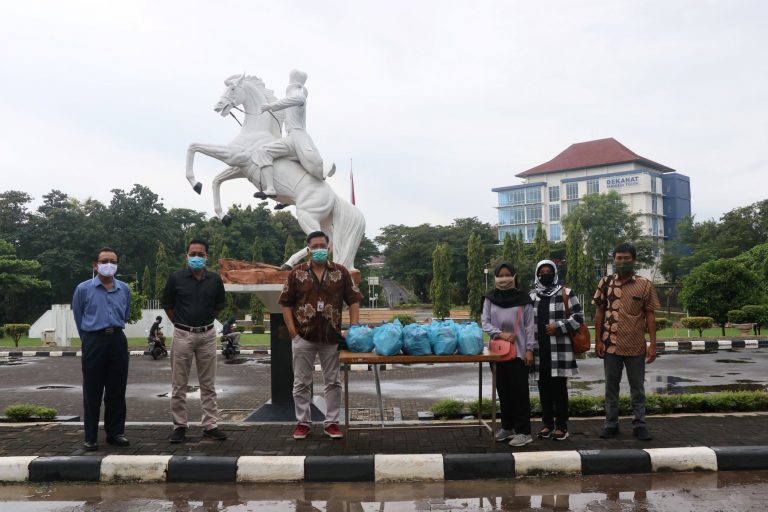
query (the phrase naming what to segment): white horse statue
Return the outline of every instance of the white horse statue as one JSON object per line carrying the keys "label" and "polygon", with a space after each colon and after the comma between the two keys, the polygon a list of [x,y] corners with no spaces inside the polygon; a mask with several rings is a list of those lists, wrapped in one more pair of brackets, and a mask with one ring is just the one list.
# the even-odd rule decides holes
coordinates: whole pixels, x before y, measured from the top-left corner
{"label": "white horse statue", "polygon": [[[259,166],[254,164],[252,157],[255,150],[265,144],[281,138],[282,132],[283,111],[259,113],[259,105],[276,101],[273,91],[269,90],[258,77],[242,75],[233,75],[225,81],[226,89],[214,109],[223,117],[229,116],[232,110],[241,106],[245,115],[240,134],[227,145],[191,144],[187,151],[186,178],[198,194],[202,191],[202,184],[196,180],[193,169],[195,153],[199,152],[226,163],[229,167],[217,174],[213,181],[214,210],[219,219],[228,226],[232,220],[221,208],[220,187],[223,182],[237,178],[247,178],[261,190],[261,179]],[[287,205],[295,205],[299,225],[306,234],[320,229],[330,237],[334,261],[354,271],[354,257],[364,234],[365,222],[363,215],[355,206],[339,197],[326,182],[311,175],[296,161],[285,157],[274,160],[274,182],[278,202]],[[305,247],[284,262],[284,267],[293,267],[307,255]]]}

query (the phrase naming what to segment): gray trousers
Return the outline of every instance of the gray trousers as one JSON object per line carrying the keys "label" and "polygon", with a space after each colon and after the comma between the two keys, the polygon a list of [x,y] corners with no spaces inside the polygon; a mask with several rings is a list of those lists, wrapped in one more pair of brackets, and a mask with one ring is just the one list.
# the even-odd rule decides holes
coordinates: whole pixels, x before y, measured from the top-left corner
{"label": "gray trousers", "polygon": [[293,391],[296,418],[298,423],[309,425],[311,421],[310,407],[311,401],[311,387],[313,380],[314,365],[316,356],[319,356],[324,382],[324,396],[326,404],[325,425],[338,424],[339,418],[342,388],[339,376],[340,366],[338,348],[336,344],[323,344],[310,342],[298,336],[292,340],[292,358],[294,378]]}
{"label": "gray trousers", "polygon": [[630,388],[631,405],[634,412],[633,427],[645,426],[645,393],[644,389],[645,367],[645,355],[633,356],[622,356],[606,353],[604,359],[605,381],[605,405],[606,417],[604,427],[609,428],[617,428],[619,416],[619,392],[623,369],[626,368],[627,378]]}

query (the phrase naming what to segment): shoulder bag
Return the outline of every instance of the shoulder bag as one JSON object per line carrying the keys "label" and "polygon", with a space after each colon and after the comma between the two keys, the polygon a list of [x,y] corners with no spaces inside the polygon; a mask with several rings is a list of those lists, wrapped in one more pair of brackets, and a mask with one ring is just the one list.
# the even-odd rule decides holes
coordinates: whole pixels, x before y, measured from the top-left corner
{"label": "shoulder bag", "polygon": [[517,357],[516,344],[516,335],[523,312],[525,306],[519,306],[519,309],[515,323],[513,335],[513,339],[511,342],[500,338],[491,339],[489,345],[489,353],[499,356],[498,362],[504,362],[513,360]]}
{"label": "shoulder bag", "polygon": [[[568,332],[568,335],[572,342],[573,352],[576,354],[581,354],[587,352],[591,347],[591,337],[586,323],[582,322],[576,330],[572,332]],[[566,319],[570,317],[569,310],[569,301],[564,285],[562,291],[565,314]]]}

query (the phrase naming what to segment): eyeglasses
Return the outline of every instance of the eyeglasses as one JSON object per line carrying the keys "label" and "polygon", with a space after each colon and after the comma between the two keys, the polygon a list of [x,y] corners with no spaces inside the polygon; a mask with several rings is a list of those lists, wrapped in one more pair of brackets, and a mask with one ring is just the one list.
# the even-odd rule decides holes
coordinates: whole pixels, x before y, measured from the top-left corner
{"label": "eyeglasses", "polygon": [[188,253],[189,258],[190,257],[196,257],[194,256],[202,257],[206,257],[206,253],[204,252],[192,252]]}

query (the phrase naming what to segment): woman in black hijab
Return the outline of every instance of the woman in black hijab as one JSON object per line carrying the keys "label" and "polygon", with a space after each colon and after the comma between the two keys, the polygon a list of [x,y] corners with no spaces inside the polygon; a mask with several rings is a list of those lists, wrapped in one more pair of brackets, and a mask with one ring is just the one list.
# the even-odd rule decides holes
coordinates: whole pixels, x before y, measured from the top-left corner
{"label": "woman in black hijab", "polygon": [[533,302],[529,295],[516,287],[514,266],[507,262],[501,262],[494,271],[494,289],[485,295],[481,319],[483,330],[493,339],[500,338],[515,343],[517,357],[510,361],[497,363],[497,388],[501,409],[501,419],[502,427],[495,439],[500,442],[509,439],[509,446],[522,446],[531,442],[530,400],[528,383],[529,373],[528,369],[533,363],[535,344]]}

